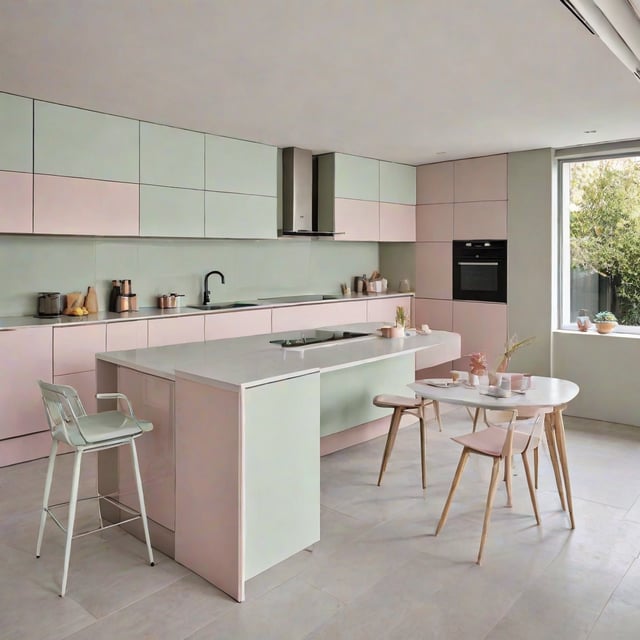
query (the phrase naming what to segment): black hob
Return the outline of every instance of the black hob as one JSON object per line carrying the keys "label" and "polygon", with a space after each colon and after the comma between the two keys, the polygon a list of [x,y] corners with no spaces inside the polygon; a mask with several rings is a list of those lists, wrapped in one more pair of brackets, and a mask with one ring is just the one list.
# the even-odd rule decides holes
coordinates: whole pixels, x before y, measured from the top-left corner
{"label": "black hob", "polygon": [[309,345],[345,340],[370,335],[369,333],[360,332],[344,331],[312,330],[295,332],[282,338],[271,340],[269,343],[278,344],[284,347],[293,347]]}

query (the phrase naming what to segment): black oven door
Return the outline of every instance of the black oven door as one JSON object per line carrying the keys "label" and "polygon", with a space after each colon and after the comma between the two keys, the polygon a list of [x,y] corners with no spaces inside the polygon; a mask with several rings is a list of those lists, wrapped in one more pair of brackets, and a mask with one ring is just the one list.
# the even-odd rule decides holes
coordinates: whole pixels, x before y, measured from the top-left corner
{"label": "black oven door", "polygon": [[506,241],[495,241],[453,241],[453,300],[485,301],[490,302],[507,302],[507,264]]}

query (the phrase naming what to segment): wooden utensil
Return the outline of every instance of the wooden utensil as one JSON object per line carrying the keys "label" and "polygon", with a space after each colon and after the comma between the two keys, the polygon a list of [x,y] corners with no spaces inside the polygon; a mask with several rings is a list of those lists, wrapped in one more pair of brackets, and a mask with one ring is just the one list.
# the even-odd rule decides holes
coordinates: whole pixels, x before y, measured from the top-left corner
{"label": "wooden utensil", "polygon": [[97,295],[94,287],[89,286],[87,292],[84,302],[85,307],[89,313],[98,313],[98,306]]}

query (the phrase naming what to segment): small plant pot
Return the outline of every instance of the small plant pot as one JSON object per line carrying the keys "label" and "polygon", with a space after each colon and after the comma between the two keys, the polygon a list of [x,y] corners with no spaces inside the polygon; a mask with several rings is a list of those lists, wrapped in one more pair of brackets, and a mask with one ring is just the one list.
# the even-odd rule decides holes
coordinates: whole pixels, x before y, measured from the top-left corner
{"label": "small plant pot", "polygon": [[606,321],[604,322],[594,322],[595,326],[598,333],[603,334],[607,334],[615,330],[618,324],[616,321]]}

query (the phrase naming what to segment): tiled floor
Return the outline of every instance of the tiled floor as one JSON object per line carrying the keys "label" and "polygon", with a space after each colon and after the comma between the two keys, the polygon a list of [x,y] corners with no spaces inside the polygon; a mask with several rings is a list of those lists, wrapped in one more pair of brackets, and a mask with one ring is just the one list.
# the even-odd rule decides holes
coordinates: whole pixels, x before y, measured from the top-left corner
{"label": "tiled floor", "polygon": [[[463,409],[453,409],[444,416],[445,432],[439,434],[432,422],[429,427],[427,492],[421,490],[416,426],[401,430],[382,487],[375,486],[384,440],[378,439],[326,457],[322,461],[322,540],[310,551],[304,551],[250,581],[247,602],[238,604],[187,570],[159,553],[154,569],[145,564],[145,545],[118,529],[74,542],[67,598],[58,598],[63,546],[62,534],[49,523],[40,561],[34,558],[40,496],[44,480],[45,460],[0,470],[0,636],[3,640],[112,638],[193,639],[429,639],[634,639],[640,637],[640,429],[567,418],[568,447],[578,528],[569,531],[567,515],[560,510],[547,453],[541,456],[540,504],[543,526],[535,527],[521,466],[515,466],[513,509],[504,508],[504,487],[499,488],[483,566],[475,565],[490,463],[487,459],[472,459],[466,469],[446,526],[437,539],[433,534],[461,450],[448,436],[469,431],[469,420]],[[70,456],[62,457],[54,492],[62,501],[69,487]],[[84,484],[88,492],[95,479],[95,467],[88,466]],[[95,518],[91,508],[83,507],[81,518],[88,523]]]}

